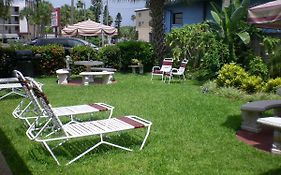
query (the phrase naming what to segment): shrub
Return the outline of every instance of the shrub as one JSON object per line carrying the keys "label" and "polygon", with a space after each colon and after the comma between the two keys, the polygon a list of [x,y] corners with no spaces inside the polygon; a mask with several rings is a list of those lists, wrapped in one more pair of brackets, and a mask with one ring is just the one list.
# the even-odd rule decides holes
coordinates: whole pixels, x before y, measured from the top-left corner
{"label": "shrub", "polygon": [[281,88],[281,78],[279,77],[280,78],[273,79],[269,79],[267,83],[265,84],[264,89],[265,92],[274,92],[277,88]]}
{"label": "shrub", "polygon": [[35,74],[40,75],[48,75],[55,74],[55,71],[64,67],[65,67],[65,63],[64,58],[65,54],[64,53],[64,49],[62,46],[56,45],[49,45],[47,46],[36,46],[32,47],[32,50],[34,54],[40,54],[40,56],[38,59],[34,59],[33,61],[33,65]]}
{"label": "shrub", "polygon": [[213,38],[212,41],[209,41],[210,44],[208,48],[206,48],[206,52],[204,55],[202,65],[200,69],[200,70],[204,69],[206,73],[207,74],[203,77],[203,80],[212,79],[216,77],[218,73],[218,72],[225,63],[227,63],[227,62],[229,58],[229,53],[228,46],[221,41],[219,41]]}
{"label": "shrub", "polygon": [[250,60],[248,73],[249,71],[250,75],[254,75],[262,77],[264,79],[266,79],[268,76],[268,70],[267,66],[261,58],[261,57],[258,56],[256,57],[251,60]]}
{"label": "shrub", "polygon": [[98,55],[96,50],[88,46],[76,46],[72,49],[71,56],[72,60],[75,61],[94,60],[98,60]]}
{"label": "shrub", "polygon": [[242,86],[243,82],[243,80],[247,79],[249,75],[247,74],[243,68],[239,66],[234,64],[235,63],[230,63],[232,64],[225,64],[219,72],[219,74],[216,80],[217,85],[220,87],[234,87],[239,88]]}
{"label": "shrub", "polygon": [[209,43],[215,36],[213,32],[210,29],[209,25],[205,23],[201,24],[198,24],[186,25],[183,27],[179,28],[175,28],[169,33],[165,36],[166,41],[167,43],[170,47],[172,52],[175,59],[180,60],[183,58],[185,58],[189,59],[189,63],[193,68],[197,68],[200,66],[202,57],[206,51],[206,48],[210,45]]}
{"label": "shrub", "polygon": [[281,49],[277,48],[279,49],[275,50],[274,54],[269,55],[270,60],[269,63],[270,77],[275,78],[279,77],[280,75],[281,77]]}
{"label": "shrub", "polygon": [[217,89],[217,84],[213,81],[209,81],[205,82],[201,88],[203,93],[216,93]]}
{"label": "shrub", "polygon": [[[97,51],[92,48],[88,46],[75,46],[72,50],[71,55],[70,55],[73,62],[76,61],[82,61],[95,60],[99,60]],[[81,66],[74,66],[76,67],[72,67],[72,72],[73,74],[77,74],[85,70],[85,67]]]}
{"label": "shrub", "polygon": [[262,78],[258,76],[251,76],[247,77],[247,78],[243,80],[241,89],[249,93],[252,93],[257,92],[262,90],[263,82]]}
{"label": "shrub", "polygon": [[144,71],[151,71],[151,69],[153,65],[155,57],[154,55],[154,51],[152,45],[146,42],[140,41],[126,41],[117,44],[121,52],[121,64],[122,64],[121,68],[123,71],[127,71],[128,69],[128,65],[130,65],[132,59],[138,59],[144,66]]}
{"label": "shrub", "polygon": [[105,47],[104,47],[99,50],[99,59],[104,62],[106,67],[112,67],[118,69],[122,68],[121,67],[121,52],[119,48],[115,45],[110,45]]}
{"label": "shrub", "polygon": [[205,93],[209,93],[214,94],[225,97],[233,99],[237,99],[247,101],[265,100],[280,99],[280,96],[276,95],[277,94],[269,93],[259,92],[251,94],[248,94],[245,92],[236,88],[230,87],[224,88],[226,87],[216,87],[216,83],[213,82],[215,81],[209,81],[205,83],[204,83],[202,87],[202,92]]}
{"label": "shrub", "polygon": [[0,47],[0,77],[10,77],[12,74],[12,72],[15,67],[16,60],[15,59],[15,49],[11,47],[5,48]]}

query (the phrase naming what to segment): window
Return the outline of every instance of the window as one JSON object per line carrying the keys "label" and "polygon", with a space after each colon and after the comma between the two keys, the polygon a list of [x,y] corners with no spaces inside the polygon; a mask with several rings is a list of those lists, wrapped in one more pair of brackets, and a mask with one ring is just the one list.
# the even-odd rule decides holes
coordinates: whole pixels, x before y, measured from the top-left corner
{"label": "window", "polygon": [[71,48],[76,46],[80,46],[84,44],[83,43],[77,40],[70,39],[69,41],[68,39],[68,44],[70,48],[71,46]]}
{"label": "window", "polygon": [[149,22],[149,27],[152,27],[152,23],[153,24],[151,19]]}
{"label": "window", "polygon": [[19,30],[19,26],[15,26],[15,30],[18,34]]}
{"label": "window", "polygon": [[17,16],[15,16],[15,22],[18,23],[19,21],[19,17]]}
{"label": "window", "polygon": [[138,15],[140,18],[142,14],[141,13],[140,11],[138,14]]}
{"label": "window", "polygon": [[138,23],[139,28],[142,24],[141,20],[139,23],[138,21]]}
{"label": "window", "polygon": [[183,24],[183,14],[181,13],[174,13],[173,16],[173,24]]}
{"label": "window", "polygon": [[152,33],[150,31],[149,36],[149,42],[152,42]]}
{"label": "window", "polygon": [[19,12],[19,7],[14,7],[14,11],[16,12]]}

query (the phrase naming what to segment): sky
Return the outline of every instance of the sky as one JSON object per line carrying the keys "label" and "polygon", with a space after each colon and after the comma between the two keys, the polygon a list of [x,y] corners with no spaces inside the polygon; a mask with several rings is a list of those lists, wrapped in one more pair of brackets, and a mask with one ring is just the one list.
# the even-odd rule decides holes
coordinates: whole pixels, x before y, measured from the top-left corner
{"label": "sky", "polygon": [[[131,16],[134,15],[135,15],[135,9],[139,9],[144,8],[145,4],[145,1],[143,0],[138,1],[134,2],[130,2],[122,0],[108,0],[108,7],[110,15],[111,17],[112,15],[113,21],[114,21],[118,12],[120,12],[122,17],[121,27],[122,26],[126,26],[130,25],[131,26],[135,26],[135,23],[131,20]],[[54,7],[59,7],[65,4],[71,5],[71,0],[47,0],[52,3]],[[86,1],[86,8],[89,8],[90,6],[91,0],[84,0],[85,3]],[[74,3],[75,5],[77,2],[77,0],[75,0]],[[106,0],[104,0],[104,5],[106,2]]]}

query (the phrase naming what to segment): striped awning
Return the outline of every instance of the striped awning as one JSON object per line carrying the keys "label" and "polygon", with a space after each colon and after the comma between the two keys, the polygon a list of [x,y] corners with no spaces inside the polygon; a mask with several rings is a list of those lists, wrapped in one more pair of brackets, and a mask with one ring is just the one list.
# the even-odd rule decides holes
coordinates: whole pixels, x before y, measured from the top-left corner
{"label": "striped awning", "polygon": [[92,21],[93,20],[88,19],[88,20],[77,23],[66,27],[62,29],[62,33],[63,35],[74,36],[78,35],[85,36],[92,36],[105,35],[112,36],[117,35],[117,28]]}
{"label": "striped awning", "polygon": [[257,26],[258,27],[266,28],[281,29],[281,0],[278,0],[270,2],[267,3],[252,7],[253,8],[248,9],[248,22]]}

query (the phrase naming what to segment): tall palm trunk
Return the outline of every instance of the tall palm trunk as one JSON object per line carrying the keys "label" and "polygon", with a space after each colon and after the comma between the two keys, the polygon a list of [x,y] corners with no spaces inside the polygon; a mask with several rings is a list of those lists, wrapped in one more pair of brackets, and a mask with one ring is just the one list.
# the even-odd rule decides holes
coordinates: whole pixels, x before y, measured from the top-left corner
{"label": "tall palm trunk", "polygon": [[157,56],[158,56],[158,60],[162,60],[165,51],[164,34],[164,4],[165,0],[150,0],[150,4],[149,4],[151,12],[152,20],[152,42],[155,48]]}
{"label": "tall palm trunk", "polygon": [[71,0],[71,18],[70,23],[73,24],[74,22],[74,0]]}

